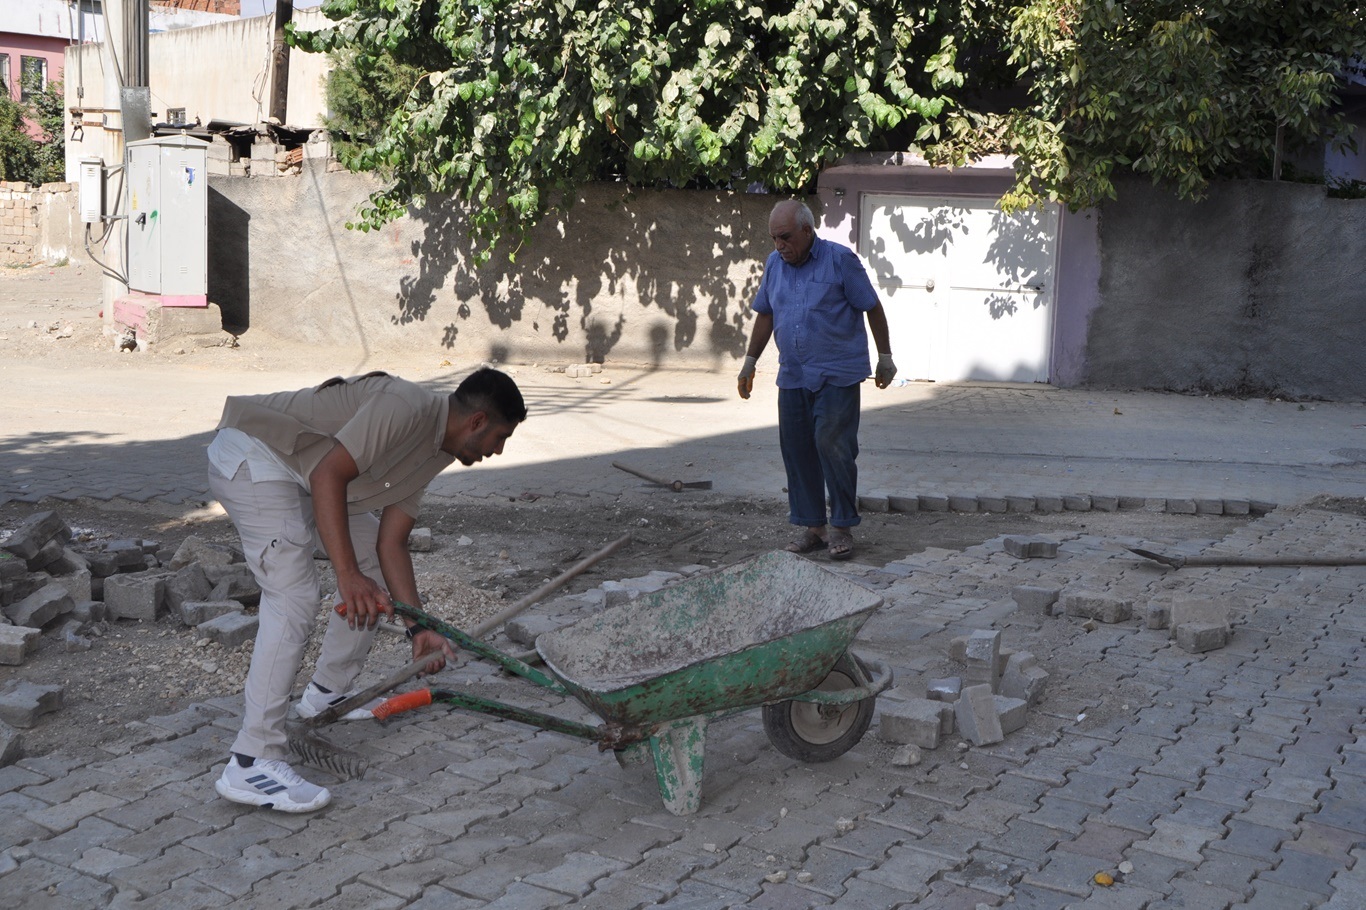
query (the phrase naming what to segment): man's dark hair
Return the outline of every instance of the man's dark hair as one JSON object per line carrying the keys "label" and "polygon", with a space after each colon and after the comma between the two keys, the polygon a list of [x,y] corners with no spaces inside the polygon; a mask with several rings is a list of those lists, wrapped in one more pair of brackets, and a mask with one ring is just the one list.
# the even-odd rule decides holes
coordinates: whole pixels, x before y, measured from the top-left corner
{"label": "man's dark hair", "polygon": [[452,406],[468,411],[483,411],[500,422],[517,425],[527,418],[527,410],[519,389],[511,377],[500,371],[487,367],[482,367],[464,379],[450,397]]}

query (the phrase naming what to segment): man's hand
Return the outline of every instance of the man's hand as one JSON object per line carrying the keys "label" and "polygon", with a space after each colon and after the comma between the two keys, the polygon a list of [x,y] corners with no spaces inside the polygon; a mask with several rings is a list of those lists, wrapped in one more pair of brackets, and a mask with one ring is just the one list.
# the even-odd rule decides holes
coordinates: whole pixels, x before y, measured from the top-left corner
{"label": "man's hand", "polygon": [[896,374],[897,370],[890,353],[883,353],[879,355],[874,377],[877,388],[888,388]]}
{"label": "man's hand", "polygon": [[755,374],[756,370],[757,358],[746,355],[737,380],[739,396],[743,399],[749,399],[753,388]]}
{"label": "man's hand", "polygon": [[443,669],[448,660],[454,662],[456,658],[456,653],[449,640],[435,631],[423,629],[414,634],[412,638],[412,652],[414,660],[429,655],[433,658],[422,671],[424,675],[438,672]]}
{"label": "man's hand", "polygon": [[338,596],[345,607],[345,614],[350,628],[373,628],[382,616],[393,617],[393,606],[392,601],[387,592],[367,576],[358,573],[354,575],[338,576]]}

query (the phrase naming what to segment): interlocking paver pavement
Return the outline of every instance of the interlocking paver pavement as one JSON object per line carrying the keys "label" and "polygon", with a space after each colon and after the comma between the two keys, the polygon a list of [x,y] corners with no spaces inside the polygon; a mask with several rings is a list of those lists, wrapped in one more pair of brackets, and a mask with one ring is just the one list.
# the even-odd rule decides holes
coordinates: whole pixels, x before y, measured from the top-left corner
{"label": "interlocking paver pavement", "polygon": [[[1362,894],[1357,845],[1366,833],[1366,799],[1358,792],[1363,704],[1354,648],[1318,648],[1351,630],[1366,603],[1366,568],[1291,570],[1269,590],[1258,568],[1157,570],[1137,559],[1116,559],[1105,540],[1078,540],[1048,568],[1062,586],[1103,582],[1142,598],[1182,585],[1219,584],[1234,605],[1235,637],[1275,622],[1276,632],[1248,647],[1188,655],[1136,618],[1108,649],[1079,648],[1088,636],[1077,618],[1000,615],[1006,646],[1030,650],[1054,676],[1086,680],[1047,694],[1022,731],[998,746],[960,750],[954,736],[911,768],[894,767],[875,730],[842,759],[823,765],[800,765],[775,752],[751,713],[713,723],[700,813],[679,819],[663,811],[648,764],[622,766],[578,740],[495,720],[431,709],[394,719],[384,734],[352,724],[347,738],[388,757],[363,780],[334,780],[315,772],[336,794],[333,806],[309,816],[285,816],[226,803],[213,796],[212,782],[235,725],[236,700],[229,696],[135,727],[105,760],[86,767],[50,754],[0,770],[0,799],[11,818],[0,853],[0,885],[5,892],[93,907],[637,907],[958,906],[1188,908],[1353,906],[1344,895]],[[955,600],[965,574],[974,576],[975,601],[1014,605],[1010,591],[1036,568],[1006,555],[999,540],[922,560],[923,574],[849,564],[835,569],[884,593],[880,632],[870,624],[858,648],[893,665],[902,679],[945,671],[948,640],[966,627],[957,619],[904,642],[887,633],[929,600]],[[1348,541],[1366,532],[1366,519],[1312,510],[1286,510],[1257,520],[1219,543],[1228,552],[1287,553],[1318,534]],[[475,663],[458,668],[460,678],[514,693],[519,684]],[[550,711],[578,715],[578,704],[544,696]],[[1139,673],[1133,653],[1147,653],[1160,672]],[[1108,890],[1092,880],[1100,870],[1120,879]],[[1138,651],[1119,646],[1130,639],[1152,645]]]}

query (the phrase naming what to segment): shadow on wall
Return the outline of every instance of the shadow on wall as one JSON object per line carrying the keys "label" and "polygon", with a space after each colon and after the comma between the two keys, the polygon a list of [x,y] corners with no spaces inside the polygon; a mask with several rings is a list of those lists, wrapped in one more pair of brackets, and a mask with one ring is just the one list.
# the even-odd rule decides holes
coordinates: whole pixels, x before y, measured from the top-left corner
{"label": "shadow on wall", "polygon": [[652,366],[660,367],[667,353],[703,349],[715,356],[741,357],[748,339],[749,304],[758,287],[763,255],[767,255],[767,215],[775,197],[677,190],[627,192],[613,186],[584,187],[568,212],[545,219],[514,252],[506,244],[495,250],[488,264],[476,267],[463,208],[452,201],[410,209],[410,217],[421,226],[421,237],[410,246],[418,273],[401,279],[391,322],[400,326],[433,318],[443,299],[459,301],[442,332],[441,345],[454,349],[474,306],[481,306],[488,321],[495,328],[542,335],[562,344],[574,336],[582,338],[584,362],[604,362],[625,336],[628,320],[639,320],[644,309],[646,324],[631,330],[648,345]]}
{"label": "shadow on wall", "polygon": [[249,236],[250,214],[211,186],[208,190],[208,235],[214,251],[208,258],[207,283],[208,299],[219,306],[224,327],[234,334],[243,334],[250,326],[250,247]]}

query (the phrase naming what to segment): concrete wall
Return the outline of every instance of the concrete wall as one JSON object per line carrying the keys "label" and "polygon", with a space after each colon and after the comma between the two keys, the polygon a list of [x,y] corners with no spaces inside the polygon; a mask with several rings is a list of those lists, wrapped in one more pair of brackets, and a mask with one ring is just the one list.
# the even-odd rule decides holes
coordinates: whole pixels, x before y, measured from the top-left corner
{"label": "concrete wall", "polygon": [[1366,342],[1366,200],[1329,199],[1321,186],[1249,181],[1216,184],[1202,203],[1184,203],[1142,181],[1121,183],[1118,200],[1104,205],[1099,226],[1101,247],[1100,304],[1090,318],[1085,381],[1098,386],[1345,400],[1366,400],[1366,369],[1361,368]]}
{"label": "concrete wall", "polygon": [[373,178],[328,168],[321,160],[304,160],[302,174],[269,178],[210,178],[209,298],[222,308],[225,323],[268,334],[306,343],[502,361],[583,363],[607,360],[685,367],[730,368],[743,353],[750,325],[749,308],[770,243],[766,227],[773,196],[687,191],[626,191],[610,184],[586,187],[566,217],[543,222],[509,265],[505,254],[475,268],[459,208],[434,203],[377,232],[349,231],[344,226],[377,183]]}

